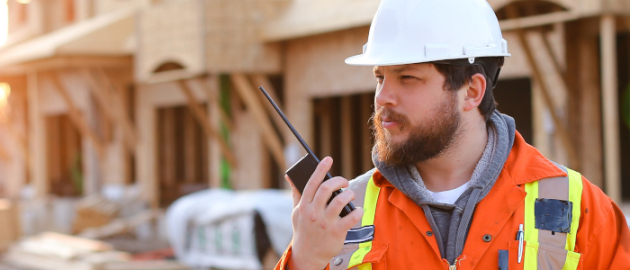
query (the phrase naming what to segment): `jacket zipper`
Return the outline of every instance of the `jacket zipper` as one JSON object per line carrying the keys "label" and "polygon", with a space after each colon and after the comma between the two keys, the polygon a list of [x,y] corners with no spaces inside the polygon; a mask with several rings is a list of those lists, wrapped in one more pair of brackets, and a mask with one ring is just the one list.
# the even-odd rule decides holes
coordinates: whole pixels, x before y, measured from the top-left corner
{"label": "jacket zipper", "polygon": [[457,259],[456,259],[453,264],[449,266],[449,270],[457,270],[457,264],[456,266],[457,262]]}

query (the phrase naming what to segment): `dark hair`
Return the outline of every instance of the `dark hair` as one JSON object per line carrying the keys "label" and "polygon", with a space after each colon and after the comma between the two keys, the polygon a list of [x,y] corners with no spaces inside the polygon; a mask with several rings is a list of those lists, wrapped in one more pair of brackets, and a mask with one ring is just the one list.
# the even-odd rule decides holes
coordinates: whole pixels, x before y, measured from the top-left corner
{"label": "dark hair", "polygon": [[[486,90],[481,102],[478,107],[480,113],[484,116],[486,121],[488,121],[495,110],[497,104],[495,101],[493,94],[493,89],[496,84],[493,80],[495,74],[491,74],[492,77],[489,77],[481,65],[469,65],[465,66],[439,63],[433,63],[437,69],[445,78],[444,90],[454,91],[460,89],[464,84],[469,83],[473,75],[478,73],[483,75],[486,80]],[[503,65],[504,57],[497,57],[495,58],[485,58],[484,60],[500,67]]]}

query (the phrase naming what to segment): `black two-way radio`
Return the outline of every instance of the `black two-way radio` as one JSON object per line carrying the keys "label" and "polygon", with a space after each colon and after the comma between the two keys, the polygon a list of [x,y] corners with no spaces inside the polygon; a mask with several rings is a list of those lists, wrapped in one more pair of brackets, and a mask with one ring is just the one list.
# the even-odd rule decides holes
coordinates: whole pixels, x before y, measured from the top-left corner
{"label": "black two-way radio", "polygon": [[[293,183],[298,190],[302,194],[306,184],[315,170],[320,161],[292,125],[282,111],[277,105],[264,88],[261,85],[259,88],[271,104],[281,117],[305,150],[308,153],[287,170],[286,173],[290,178]],[[340,216],[344,217],[352,211],[355,210],[355,206],[350,202],[341,210]],[[342,192],[340,189],[333,192],[329,202],[336,196]],[[325,181],[333,177],[331,175],[328,171],[323,181]]]}

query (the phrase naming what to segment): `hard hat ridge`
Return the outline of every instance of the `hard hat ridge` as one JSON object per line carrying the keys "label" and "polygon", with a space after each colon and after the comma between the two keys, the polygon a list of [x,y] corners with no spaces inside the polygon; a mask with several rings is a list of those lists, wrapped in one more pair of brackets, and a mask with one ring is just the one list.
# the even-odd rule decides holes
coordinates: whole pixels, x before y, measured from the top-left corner
{"label": "hard hat ridge", "polygon": [[363,54],[346,59],[346,63],[352,65],[396,65],[427,62],[475,57],[503,57],[510,56],[507,50],[507,43],[502,37],[497,18],[489,4],[484,0],[382,0],[371,26],[367,43],[364,47]]}

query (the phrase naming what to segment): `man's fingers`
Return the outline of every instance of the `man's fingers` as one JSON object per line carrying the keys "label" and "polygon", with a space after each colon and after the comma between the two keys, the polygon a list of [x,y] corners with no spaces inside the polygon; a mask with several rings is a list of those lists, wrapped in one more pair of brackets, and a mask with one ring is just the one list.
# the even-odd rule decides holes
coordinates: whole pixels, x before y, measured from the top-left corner
{"label": "man's fingers", "polygon": [[344,217],[340,219],[340,221],[339,226],[340,226],[339,230],[347,231],[351,228],[361,220],[364,214],[364,210],[360,207],[355,207],[357,208]]}
{"label": "man's fingers", "polygon": [[290,184],[292,197],[293,203],[293,208],[297,207],[301,198],[301,195],[293,183],[288,175],[285,175],[285,180]]}
{"label": "man's fingers", "polygon": [[345,190],[336,196],[332,200],[326,209],[325,212],[326,217],[330,219],[338,217],[345,205],[346,205],[353,200],[354,200],[355,196],[354,192],[351,190]]}
{"label": "man's fingers", "polygon": [[326,174],[330,169],[332,165],[332,158],[326,157],[322,160],[321,160],[317,167],[311,176],[304,189],[302,196],[306,203],[310,203],[313,199]]}
{"label": "man's fingers", "polygon": [[331,197],[333,192],[339,190],[348,186],[348,180],[341,177],[334,177],[326,181],[320,185],[315,195],[313,200],[313,204],[317,205],[319,207],[325,207]]}

